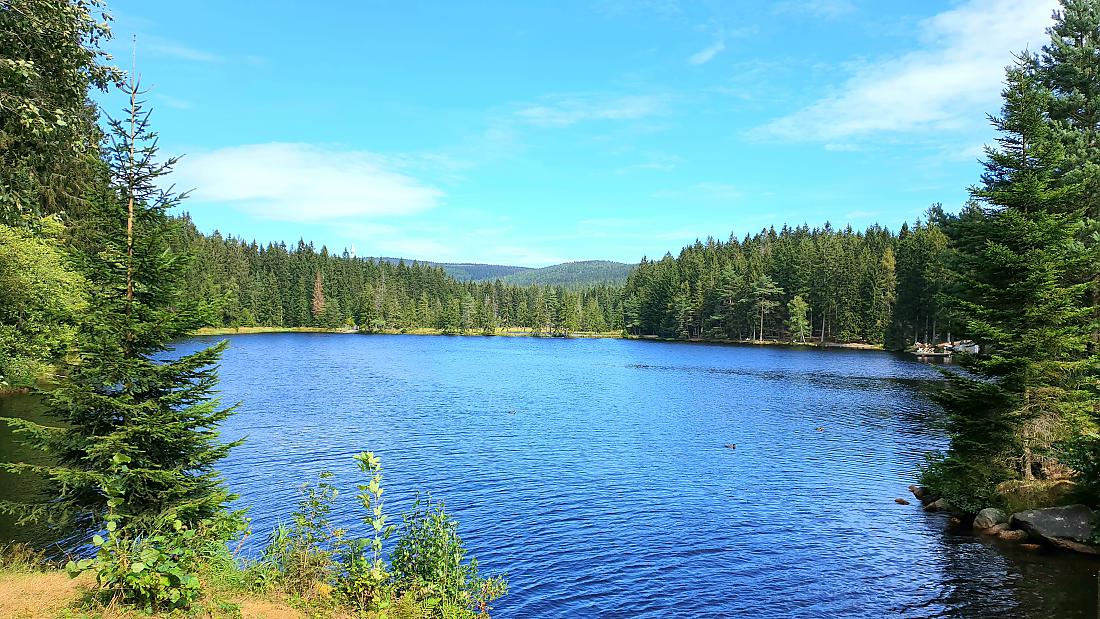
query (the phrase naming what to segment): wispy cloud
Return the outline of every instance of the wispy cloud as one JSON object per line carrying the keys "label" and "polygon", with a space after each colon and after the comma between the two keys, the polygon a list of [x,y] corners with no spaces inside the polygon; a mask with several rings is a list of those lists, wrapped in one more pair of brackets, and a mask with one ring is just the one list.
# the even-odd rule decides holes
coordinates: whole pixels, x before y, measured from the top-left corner
{"label": "wispy cloud", "polygon": [[619,175],[640,172],[667,172],[675,169],[676,164],[666,161],[650,161],[619,167],[614,172]]}
{"label": "wispy cloud", "polygon": [[661,199],[670,199],[701,200],[709,202],[727,202],[741,199],[744,195],[743,191],[738,187],[732,184],[719,182],[700,182],[684,189],[669,189],[659,190],[651,194],[651,197]]}
{"label": "wispy cloud", "polygon": [[663,110],[666,102],[664,97],[655,95],[637,95],[608,98],[592,95],[571,95],[552,98],[542,103],[524,106],[515,113],[516,117],[531,124],[546,127],[565,127],[586,121],[609,120],[617,121],[638,119],[656,114]]}
{"label": "wispy cloud", "polygon": [[180,161],[173,179],[179,187],[194,187],[193,199],[199,202],[223,204],[264,218],[299,221],[316,221],[367,216],[412,214],[433,208],[443,195],[441,191],[426,185],[411,176],[394,171],[392,163],[384,157],[365,151],[345,150],[328,146],[297,143],[269,143],[231,147],[189,155]]}
{"label": "wispy cloud", "polygon": [[789,0],[774,4],[775,13],[807,15],[824,19],[833,19],[854,12],[856,8],[853,3],[848,0]]}
{"label": "wispy cloud", "polygon": [[861,65],[837,92],[787,116],[776,119],[750,132],[750,137],[766,140],[840,142],[851,138],[883,132],[902,132],[955,130],[971,128],[985,119],[974,111],[995,109],[1003,77],[1003,68],[1012,61],[1010,53],[1045,41],[1044,31],[1057,0],[971,0],[953,9],[938,14],[920,23],[922,48],[906,54]]}
{"label": "wispy cloud", "polygon": [[710,61],[718,54],[726,49],[724,41],[720,40],[702,50],[691,55],[688,59],[688,63],[695,65],[701,65]]}
{"label": "wispy cloud", "polygon": [[161,93],[156,93],[156,99],[168,107],[178,109],[184,110],[192,108],[194,104],[190,101],[185,99],[175,97]]}
{"label": "wispy cloud", "polygon": [[172,40],[149,35],[138,38],[137,42],[139,54],[142,50],[147,50],[151,53],[188,61],[207,63],[220,63],[226,60],[224,56],[203,50],[197,49]]}

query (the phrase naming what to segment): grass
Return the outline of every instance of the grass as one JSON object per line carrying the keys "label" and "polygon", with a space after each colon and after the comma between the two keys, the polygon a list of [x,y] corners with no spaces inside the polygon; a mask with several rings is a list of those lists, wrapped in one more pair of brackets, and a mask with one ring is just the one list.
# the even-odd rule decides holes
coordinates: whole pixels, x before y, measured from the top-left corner
{"label": "grass", "polygon": [[201,336],[270,333],[354,333],[354,330],[343,328],[336,329],[315,327],[276,327],[254,326],[242,326],[240,327],[204,327],[195,331],[192,335]]}
{"label": "grass", "polygon": [[[198,336],[209,336],[272,333],[369,333],[348,328],[284,327],[244,326],[240,327],[204,327],[197,330],[192,334]],[[387,329],[376,333],[394,335],[444,335],[443,331],[439,329],[422,327],[406,329]],[[504,337],[549,337],[546,333],[536,334],[531,328],[513,327],[505,329],[499,329],[492,335]],[[569,333],[569,337],[578,338],[622,338],[621,332],[617,331],[595,332],[578,331]],[[465,333],[457,333],[452,335],[473,336],[487,336],[479,330],[471,330]]]}
{"label": "grass", "polygon": [[[132,607],[127,607],[98,598],[94,576],[89,572],[75,578],[56,568],[44,568],[40,563],[35,570],[0,568],[0,618],[7,619],[277,619],[358,619],[350,610],[338,608],[321,593],[304,599],[279,592],[253,592],[233,582],[222,582],[216,574],[203,577],[205,596],[188,610],[148,615]],[[410,595],[394,601],[386,613],[386,619],[423,619],[427,610],[419,606]],[[378,613],[365,613],[360,619],[378,619]]]}

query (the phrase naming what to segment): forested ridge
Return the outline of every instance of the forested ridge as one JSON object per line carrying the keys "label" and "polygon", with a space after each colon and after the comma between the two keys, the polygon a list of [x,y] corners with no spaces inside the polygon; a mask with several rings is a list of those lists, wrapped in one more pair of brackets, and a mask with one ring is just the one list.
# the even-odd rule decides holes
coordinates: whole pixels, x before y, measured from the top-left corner
{"label": "forested ridge", "polygon": [[520,286],[496,282],[458,282],[440,267],[425,263],[364,259],[342,252],[338,256],[303,240],[289,247],[284,243],[258,244],[219,234],[203,235],[184,217],[175,244],[192,257],[185,284],[189,297],[210,300],[207,326],[222,327],[253,326],[338,328],[356,326],[365,331],[394,331],[435,328],[445,333],[495,333],[499,329],[518,327],[545,334],[565,334],[578,331],[601,332],[622,330],[620,288],[602,285],[574,288],[559,286]]}

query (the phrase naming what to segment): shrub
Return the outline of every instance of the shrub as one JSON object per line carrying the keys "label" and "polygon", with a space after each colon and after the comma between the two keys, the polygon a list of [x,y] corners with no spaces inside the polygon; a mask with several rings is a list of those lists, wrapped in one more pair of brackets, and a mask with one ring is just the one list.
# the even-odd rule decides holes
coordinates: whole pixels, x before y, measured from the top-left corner
{"label": "shrub", "polygon": [[300,489],[301,498],[290,525],[280,524],[270,535],[259,561],[248,568],[249,578],[254,587],[262,589],[280,588],[293,595],[306,596],[328,581],[336,567],[335,551],[340,539],[344,536],[344,530],[334,527],[329,517],[339,492],[328,480],[332,478],[332,472],[325,471],[320,473],[317,485],[304,484]]}
{"label": "shrub", "polygon": [[491,602],[505,594],[507,589],[504,577],[483,578],[479,575],[476,558],[464,563],[466,552],[458,532],[458,522],[447,514],[443,501],[433,502],[430,495],[418,496],[411,512],[404,514],[400,535],[392,555],[391,568],[395,594],[413,593],[431,612],[432,616],[447,617],[473,614],[458,612],[465,610],[487,614]]}
{"label": "shrub", "polygon": [[1000,507],[1002,501],[995,491],[997,484],[1010,475],[1011,471],[993,461],[979,462],[969,462],[950,456],[945,456],[941,453],[926,454],[926,464],[921,468],[920,482],[927,487],[937,496],[946,500],[953,508],[965,513],[975,513],[987,507]]}
{"label": "shrub", "polygon": [[1100,506],[1100,435],[1090,433],[1080,435],[1059,444],[1060,460],[1075,471],[1074,479],[1081,499],[1095,507]]}

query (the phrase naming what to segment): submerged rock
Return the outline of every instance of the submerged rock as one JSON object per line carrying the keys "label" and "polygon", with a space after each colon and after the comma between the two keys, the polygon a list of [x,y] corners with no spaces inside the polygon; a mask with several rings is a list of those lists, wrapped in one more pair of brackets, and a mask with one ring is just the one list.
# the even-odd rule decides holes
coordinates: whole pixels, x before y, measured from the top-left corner
{"label": "submerged rock", "polygon": [[1100,554],[1100,547],[1091,544],[1093,512],[1086,505],[1077,505],[1029,510],[1012,514],[1011,521],[1012,526],[1024,531],[1034,539],[1062,549],[1091,554]]}
{"label": "submerged rock", "polygon": [[999,524],[1008,522],[1008,517],[1003,511],[993,508],[987,508],[978,512],[973,522],[974,528],[980,530],[989,529]]}
{"label": "submerged rock", "polygon": [[945,499],[941,498],[925,505],[924,510],[932,512],[945,511],[949,511],[953,510],[951,506]]}
{"label": "submerged rock", "polygon": [[1028,532],[1021,530],[1003,530],[998,533],[998,538],[1003,541],[1014,542],[1021,542],[1028,539]]}
{"label": "submerged rock", "polygon": [[895,503],[902,505],[910,505],[910,502],[905,499],[901,498],[895,498]]}
{"label": "submerged rock", "polygon": [[994,536],[999,535],[1000,532],[1009,530],[1009,525],[1007,522],[1003,522],[988,528],[982,529],[978,529],[978,532],[985,535],[989,535]]}

